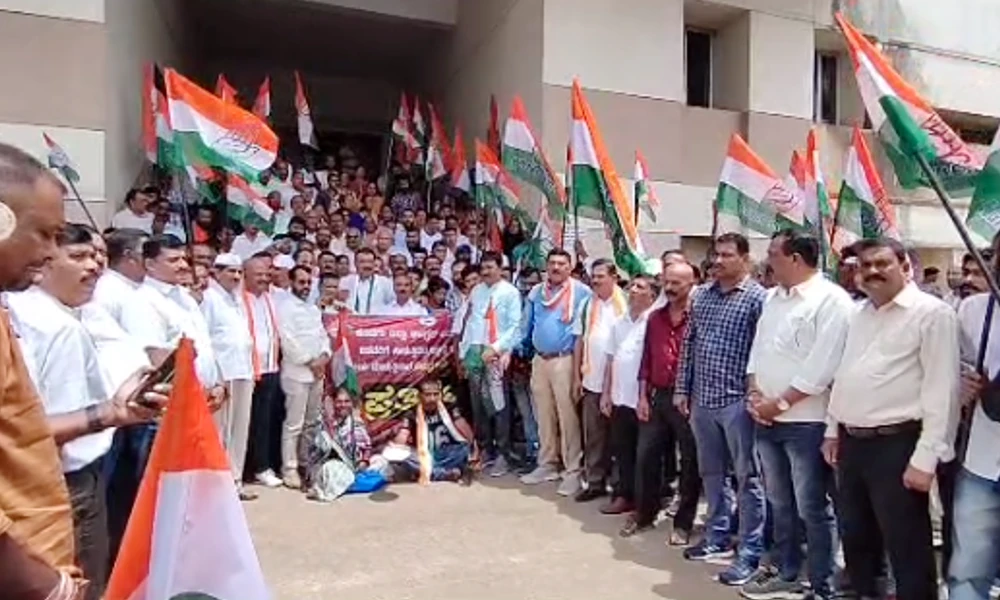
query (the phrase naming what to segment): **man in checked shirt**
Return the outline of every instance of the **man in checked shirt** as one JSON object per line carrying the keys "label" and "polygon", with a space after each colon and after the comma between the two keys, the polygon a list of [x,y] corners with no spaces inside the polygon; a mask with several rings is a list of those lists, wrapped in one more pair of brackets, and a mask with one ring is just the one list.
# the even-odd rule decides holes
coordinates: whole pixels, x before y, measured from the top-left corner
{"label": "man in checked shirt", "polygon": [[733,517],[725,490],[727,473],[736,472],[739,519],[739,554],[730,566],[718,575],[720,583],[736,586],[745,584],[756,572],[763,549],[764,517],[764,496],[754,459],[753,422],[746,409],[747,389],[746,367],[767,290],[749,276],[751,264],[748,239],[737,233],[725,233],[714,242],[713,283],[699,288],[693,297],[687,332],[678,370],[674,403],[682,414],[689,415],[696,443],[699,467],[708,504],[708,519],[703,540],[684,551],[687,560],[704,560],[733,556],[729,523]]}

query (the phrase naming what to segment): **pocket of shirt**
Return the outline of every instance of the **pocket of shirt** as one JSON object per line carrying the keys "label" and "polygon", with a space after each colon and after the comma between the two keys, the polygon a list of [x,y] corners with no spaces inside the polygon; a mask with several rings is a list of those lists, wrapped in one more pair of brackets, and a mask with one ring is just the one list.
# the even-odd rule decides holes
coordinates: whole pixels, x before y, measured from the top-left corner
{"label": "pocket of shirt", "polygon": [[812,320],[800,315],[793,315],[786,318],[776,333],[774,342],[776,349],[780,352],[791,354],[799,354],[811,347],[814,342],[815,332]]}

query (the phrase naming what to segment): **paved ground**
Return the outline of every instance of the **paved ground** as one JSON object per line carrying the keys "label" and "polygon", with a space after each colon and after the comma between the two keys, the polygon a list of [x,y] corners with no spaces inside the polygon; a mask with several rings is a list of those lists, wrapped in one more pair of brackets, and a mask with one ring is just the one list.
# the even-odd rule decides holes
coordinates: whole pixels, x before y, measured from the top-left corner
{"label": "paved ground", "polygon": [[245,505],[266,577],[276,600],[468,600],[589,600],[598,598],[696,600],[732,600],[737,593],[710,580],[719,567],[684,562],[678,550],[665,546],[666,526],[624,541],[615,534],[623,518],[599,515],[596,503],[581,505],[555,495],[553,484],[524,489],[512,477],[464,487],[442,483],[423,488],[415,485],[399,485],[372,497],[347,497],[327,506],[307,501],[301,495],[285,490],[263,490],[259,500]]}

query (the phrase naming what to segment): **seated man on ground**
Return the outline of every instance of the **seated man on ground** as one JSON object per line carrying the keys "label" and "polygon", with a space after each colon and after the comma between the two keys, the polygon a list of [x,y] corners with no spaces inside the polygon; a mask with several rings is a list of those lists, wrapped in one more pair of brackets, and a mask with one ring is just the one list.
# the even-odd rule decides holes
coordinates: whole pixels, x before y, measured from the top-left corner
{"label": "seated man on ground", "polygon": [[437,379],[427,379],[420,384],[420,402],[407,419],[403,428],[396,435],[395,444],[406,444],[410,451],[409,456],[397,465],[396,480],[405,481],[415,479],[424,484],[434,481],[462,481],[467,483],[471,474],[469,463],[473,433],[471,426],[454,407],[451,411],[445,406],[442,382]]}

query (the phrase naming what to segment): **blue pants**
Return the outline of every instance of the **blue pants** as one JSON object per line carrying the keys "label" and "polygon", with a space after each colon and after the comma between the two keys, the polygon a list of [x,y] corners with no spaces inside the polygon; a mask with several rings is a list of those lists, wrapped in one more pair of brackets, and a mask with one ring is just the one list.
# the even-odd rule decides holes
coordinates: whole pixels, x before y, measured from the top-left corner
{"label": "blue pants", "polygon": [[539,445],[538,428],[531,394],[529,381],[516,375],[512,375],[508,381],[509,394],[521,418],[526,447],[525,458],[530,461],[534,461],[537,457]]}
{"label": "blue pants", "polygon": [[[456,443],[452,444],[446,444],[434,449],[434,463],[431,474],[431,481],[447,480],[449,473],[457,469],[465,469],[468,463],[470,454],[470,445],[466,443]],[[420,467],[418,456],[414,450],[404,463],[408,469],[419,475]]]}
{"label": "blue pants", "polygon": [[989,592],[1000,563],[1000,483],[979,477],[963,469],[959,475],[955,490],[952,556],[948,570],[949,600],[985,600],[989,598]]}
{"label": "blue pants", "polygon": [[692,405],[691,424],[697,447],[699,467],[708,504],[708,520],[706,524],[706,536],[710,544],[729,547],[732,509],[726,489],[726,480],[730,471],[735,472],[737,485],[737,506],[739,513],[739,558],[757,564],[763,551],[764,516],[765,508],[764,494],[759,479],[754,453],[754,424],[741,401],[722,408],[709,408]]}
{"label": "blue pants", "polygon": [[801,531],[800,519],[804,522],[807,547],[807,571],[812,588],[816,592],[830,592],[834,563],[835,520],[826,487],[828,479],[821,447],[825,431],[825,424],[820,422],[784,423],[776,422],[770,426],[756,426],[756,447],[760,458],[765,491],[773,524],[774,547],[773,558],[784,581],[796,581],[802,566]]}
{"label": "blue pants", "polygon": [[[482,369],[471,369],[467,372],[473,415],[475,438],[481,452],[490,457],[501,455],[508,459],[512,456],[511,435],[511,407],[504,395],[504,386],[503,373],[493,366],[488,365]],[[502,403],[503,407],[498,410],[495,405]]]}

